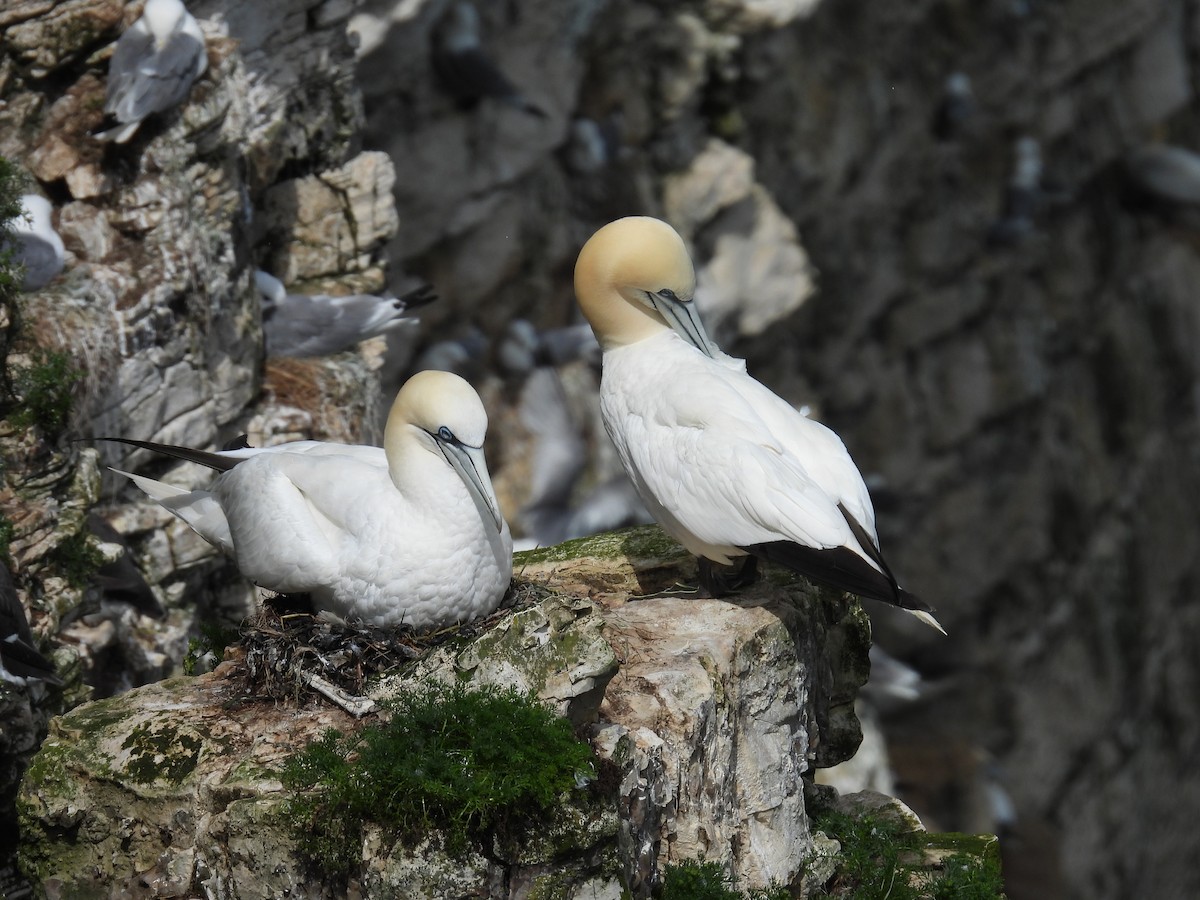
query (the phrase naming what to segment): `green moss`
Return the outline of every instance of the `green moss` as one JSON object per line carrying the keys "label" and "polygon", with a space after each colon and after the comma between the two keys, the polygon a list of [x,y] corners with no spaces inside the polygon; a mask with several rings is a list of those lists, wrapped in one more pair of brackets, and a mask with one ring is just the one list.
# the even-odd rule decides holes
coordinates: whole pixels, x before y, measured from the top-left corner
{"label": "green moss", "polygon": [[890,900],[998,900],[1004,896],[996,839],[990,836],[933,835],[913,830],[895,818],[871,814],[853,816],[833,810],[814,816],[813,827],[840,841],[839,865],[833,878],[816,896],[844,898],[848,900],[875,900],[886,897]]}
{"label": "green moss", "polygon": [[720,864],[696,860],[667,866],[663,876],[660,891],[661,900],[789,900],[790,893],[782,887],[775,887],[764,890],[752,890],[747,893],[739,892]]}
{"label": "green moss", "polygon": [[687,557],[686,551],[656,525],[633,527],[572,540],[550,547],[514,553],[514,571],[518,573],[523,565],[551,562],[560,562],[589,557],[608,559],[622,557],[637,559],[666,559]]}
{"label": "green moss", "polygon": [[11,542],[15,532],[14,524],[8,519],[0,514],[0,561],[5,565],[11,569],[13,565],[11,555]]}
{"label": "green moss", "polygon": [[583,774],[592,775],[593,759],[589,746],[576,740],[568,723],[532,697],[509,689],[431,683],[404,693],[391,703],[391,720],[384,725],[368,727],[348,738],[332,730],[290,761],[281,776],[286,786],[307,792],[293,800],[289,812],[295,824],[299,850],[322,871],[343,878],[360,866],[363,823],[371,820],[402,841],[414,845],[433,831],[443,834],[448,851],[461,854],[471,843],[503,829],[517,827],[533,814],[546,809]]}
{"label": "green moss", "polygon": [[58,435],[67,427],[71,411],[73,387],[82,377],[82,372],[73,365],[68,354],[37,347],[30,353],[30,364],[11,371],[12,387],[17,400],[10,419],[19,429],[37,425],[50,435]]}
{"label": "green moss", "polygon": [[71,585],[77,588],[85,587],[105,561],[104,556],[94,544],[87,532],[80,531],[64,540],[54,549],[51,558],[54,569]]}
{"label": "green moss", "polygon": [[5,239],[11,232],[13,223],[22,213],[21,196],[26,187],[26,178],[13,163],[0,155],[0,303],[7,304],[14,300],[18,294],[21,279],[11,246]]}
{"label": "green moss", "polygon": [[181,784],[196,768],[203,746],[203,740],[197,735],[172,727],[156,730],[149,722],[139,724],[133,729],[122,744],[122,749],[129,750],[130,754],[125,770],[133,780],[145,784],[157,781],[165,781],[175,784]]}

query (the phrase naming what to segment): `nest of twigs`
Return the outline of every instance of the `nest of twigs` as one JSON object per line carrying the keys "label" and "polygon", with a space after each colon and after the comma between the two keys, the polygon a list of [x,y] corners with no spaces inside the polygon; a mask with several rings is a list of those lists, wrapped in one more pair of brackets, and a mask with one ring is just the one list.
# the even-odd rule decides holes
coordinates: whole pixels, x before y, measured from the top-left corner
{"label": "nest of twigs", "polygon": [[314,694],[310,677],[314,675],[352,695],[363,695],[367,681],[377,675],[398,671],[424,655],[428,650],[451,641],[474,639],[520,609],[528,608],[553,593],[542,586],[514,580],[497,610],[489,616],[459,625],[419,633],[408,626],[385,627],[368,625],[358,621],[343,622],[307,612],[291,611],[304,604],[303,598],[269,596],[258,614],[242,624],[240,642],[245,653],[242,662],[247,693],[251,696],[300,702]]}

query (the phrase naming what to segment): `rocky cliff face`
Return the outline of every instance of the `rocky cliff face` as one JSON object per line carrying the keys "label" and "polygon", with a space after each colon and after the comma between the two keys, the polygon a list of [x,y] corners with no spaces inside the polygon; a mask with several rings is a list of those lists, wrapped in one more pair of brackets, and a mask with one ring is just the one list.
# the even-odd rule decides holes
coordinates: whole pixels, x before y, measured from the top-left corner
{"label": "rocky cliff face", "polygon": [[570,791],[550,818],[531,832],[474,847],[464,856],[444,852],[436,835],[415,851],[384,831],[370,831],[364,843],[364,859],[349,888],[306,867],[284,811],[290,794],[278,780],[285,760],[331,727],[354,732],[361,724],[314,695],[300,705],[247,690],[245,656],[209,675],[167,681],[82,707],[56,721],[22,791],[23,869],[55,896],[112,896],[145,889],[155,896],[335,896],[348,889],[379,897],[544,896],[648,896],[667,864],[702,858],[727,866],[745,887],[799,884],[812,846],[801,776],[852,755],[860,737],[852,700],[867,671],[868,623],[858,607],[790,578],[749,591],[736,603],[652,595],[695,573],[690,559],[654,526],[563,545],[554,552],[518,557],[523,596],[540,596],[494,616],[485,627],[434,648],[402,672],[375,683],[368,693],[377,700],[430,679],[453,683],[512,685],[540,696],[589,734],[606,770],[596,789]]}
{"label": "rocky cliff face", "polygon": [[[529,435],[515,411],[520,384],[500,375],[496,342],[515,315],[547,327],[571,321],[570,264],[590,230],[618,214],[655,213],[672,220],[693,243],[712,331],[765,381],[839,430],[874,487],[883,541],[903,581],[933,601],[954,638],[937,644],[880,615],[875,625],[888,647],[945,680],[938,697],[890,724],[899,782],[922,812],[944,827],[997,828],[997,808],[979,803],[997,777],[1017,806],[1012,848],[1048,848],[1034,893],[1094,897],[1196,894],[1186,841],[1200,786],[1190,764],[1196,733],[1193,603],[1198,575],[1197,315],[1192,291],[1198,264],[1186,207],[1129,205],[1125,154],[1149,140],[1196,143],[1195,16],[1182,0],[874,4],[708,0],[673,5],[629,0],[480,4],[483,43],[545,117],[488,100],[462,110],[432,74],[432,41],[448,2],[292,3],[194,3],[209,40],[210,68],[185,107],[154,125],[134,152],[102,151],[83,138],[103,89],[103,49],[137,10],[112,0],[10,5],[2,13],[0,152],[24,163],[54,200],[72,259],[26,318],[39,343],[71,349],[93,374],[79,398],[78,435],[101,426],[135,436],[205,443],[253,426],[271,436],[356,433],[331,405],[369,408],[372,379],[395,380],[406,363],[335,365],[260,368],[251,262],[303,283],[381,283],[404,269],[431,279],[443,297],[426,315],[426,343],[477,327],[493,342],[470,363],[494,417],[493,471],[512,520],[528,495]],[[196,602],[238,610],[249,601],[203,544],[142,504],[111,508],[168,608],[168,630],[108,602],[60,629],[85,596],[38,562],[80,529],[81,514],[96,493],[97,460],[68,445],[13,433],[5,514],[14,523],[19,584],[46,634],[60,633],[88,658],[94,646],[123,647],[125,685],[161,676],[177,657]],[[616,465],[595,425],[591,368],[564,370],[574,417],[588,437],[590,482],[604,482]],[[968,77],[970,96],[945,89],[954,74]]]}

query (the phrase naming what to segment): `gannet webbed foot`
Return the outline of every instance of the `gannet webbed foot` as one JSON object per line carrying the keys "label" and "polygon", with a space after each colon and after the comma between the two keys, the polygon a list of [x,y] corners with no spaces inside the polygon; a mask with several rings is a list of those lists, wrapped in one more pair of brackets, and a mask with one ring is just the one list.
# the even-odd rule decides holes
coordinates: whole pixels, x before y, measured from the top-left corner
{"label": "gannet webbed foot", "polygon": [[704,557],[698,557],[698,571],[701,596],[716,599],[753,584],[758,574],[758,558],[753,555],[746,555],[741,563],[730,566],[723,566]]}

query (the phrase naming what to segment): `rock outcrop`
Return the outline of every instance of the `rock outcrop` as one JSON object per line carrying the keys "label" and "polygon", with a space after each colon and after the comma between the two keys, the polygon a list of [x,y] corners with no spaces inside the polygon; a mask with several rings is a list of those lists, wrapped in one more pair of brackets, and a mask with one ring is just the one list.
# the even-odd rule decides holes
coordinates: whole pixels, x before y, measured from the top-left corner
{"label": "rock outcrop", "polygon": [[[745,887],[798,883],[813,844],[804,805],[803,775],[851,756],[860,738],[852,701],[868,670],[869,625],[858,606],[779,572],[731,602],[660,595],[696,573],[689,557],[654,527],[617,532],[518,557],[519,580],[544,596],[497,616],[480,635],[436,646],[399,675],[384,677],[369,691],[377,700],[424,679],[516,686],[536,693],[578,724],[612,772],[599,802],[588,789],[570,793],[537,833],[514,846],[476,847],[463,859],[445,855],[435,838],[418,850],[402,847],[378,829],[368,831],[357,887],[364,895],[405,897],[520,896],[552,886],[562,895],[647,895],[667,864],[702,858],[727,866]],[[206,676],[174,679],[82,706],[56,721],[21,790],[23,869],[52,896],[107,895],[148,890],[156,896],[335,896],[337,885],[321,885],[295,851],[295,836],[280,813],[288,797],[278,778],[282,762],[329,727],[351,732],[362,724],[318,697],[297,706],[247,694],[236,662]]]}

